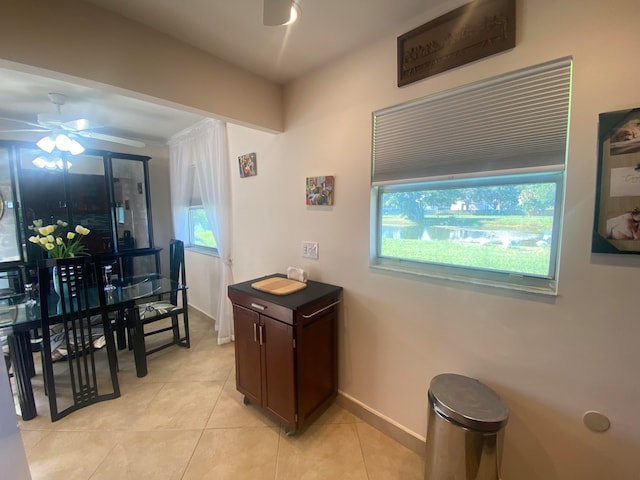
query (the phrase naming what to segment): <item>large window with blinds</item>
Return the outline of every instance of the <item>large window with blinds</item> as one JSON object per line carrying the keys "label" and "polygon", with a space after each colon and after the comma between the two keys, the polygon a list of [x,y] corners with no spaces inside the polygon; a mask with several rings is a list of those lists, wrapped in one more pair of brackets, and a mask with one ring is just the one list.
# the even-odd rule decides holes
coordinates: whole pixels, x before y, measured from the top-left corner
{"label": "large window with blinds", "polygon": [[553,295],[557,293],[560,239],[562,220],[571,87],[571,59],[565,58],[497,77],[461,88],[374,112],[373,119],[371,263],[372,267]]}

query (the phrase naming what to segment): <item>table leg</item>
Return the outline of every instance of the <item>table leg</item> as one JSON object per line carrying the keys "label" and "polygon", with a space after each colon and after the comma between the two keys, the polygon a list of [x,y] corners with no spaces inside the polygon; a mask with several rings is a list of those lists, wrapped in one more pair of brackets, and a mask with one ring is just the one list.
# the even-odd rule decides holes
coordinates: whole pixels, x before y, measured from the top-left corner
{"label": "table leg", "polygon": [[36,417],[37,413],[31,380],[32,373],[35,373],[29,331],[23,332],[16,332],[8,336],[8,341],[11,358],[14,367],[14,377],[16,381],[18,397],[23,420],[30,420]]}
{"label": "table leg", "polygon": [[138,308],[135,307],[128,309],[128,321],[133,347],[133,351],[136,368],[136,373],[138,377],[143,377],[147,375],[147,364],[145,348],[144,332],[139,313]]}

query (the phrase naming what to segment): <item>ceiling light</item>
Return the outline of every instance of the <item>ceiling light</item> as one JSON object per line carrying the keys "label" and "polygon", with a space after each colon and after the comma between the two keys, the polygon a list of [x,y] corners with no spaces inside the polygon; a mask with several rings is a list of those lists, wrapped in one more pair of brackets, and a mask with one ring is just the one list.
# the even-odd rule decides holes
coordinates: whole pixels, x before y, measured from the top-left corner
{"label": "ceiling light", "polygon": [[293,1],[290,11],[290,15],[289,20],[283,25],[287,26],[292,24],[296,22],[300,16],[300,9],[298,5],[294,2]]}
{"label": "ceiling light", "polygon": [[266,26],[277,26],[290,25],[296,21],[300,16],[301,12],[299,7],[293,0],[263,0],[263,24]]}
{"label": "ceiling light", "polygon": [[38,168],[49,170],[63,170],[66,164],[67,170],[71,168],[72,164],[69,160],[66,160],[58,156],[47,157],[45,156],[39,156],[32,160],[32,164]]}
{"label": "ceiling light", "polygon": [[56,148],[61,151],[69,151],[71,147],[71,140],[67,135],[63,134],[59,134],[56,136],[55,145],[56,143]]}
{"label": "ceiling light", "polygon": [[71,168],[72,164],[70,161],[66,160],[66,161],[61,158],[58,158],[56,162],[56,167],[61,170],[63,169],[65,164],[66,164],[66,166],[67,170]]}
{"label": "ceiling light", "polygon": [[40,156],[35,158],[32,162],[33,165],[39,168],[46,169],[55,169],[56,167],[56,162],[57,161],[48,159],[42,156]]}
{"label": "ceiling light", "polygon": [[52,135],[41,138],[36,144],[39,148],[48,153],[51,153],[54,149],[56,145],[55,139]]}
{"label": "ceiling light", "polygon": [[70,142],[69,151],[71,155],[77,155],[82,153],[86,150],[85,149],[79,142],[72,138],[71,137]]}
{"label": "ceiling light", "polygon": [[60,133],[56,135],[52,134],[42,138],[35,144],[41,149],[48,153],[52,153],[54,149],[64,152],[68,152],[73,155],[77,155],[84,152],[84,148],[83,145],[73,138],[63,133]]}

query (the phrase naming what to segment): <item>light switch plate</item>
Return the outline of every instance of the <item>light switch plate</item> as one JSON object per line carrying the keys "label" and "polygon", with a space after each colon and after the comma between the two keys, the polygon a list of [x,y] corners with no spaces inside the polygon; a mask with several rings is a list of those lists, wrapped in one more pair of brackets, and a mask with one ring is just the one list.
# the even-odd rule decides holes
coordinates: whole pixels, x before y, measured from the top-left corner
{"label": "light switch plate", "polygon": [[319,258],[318,247],[319,247],[318,242],[303,242],[302,247],[302,254],[303,258],[317,259]]}

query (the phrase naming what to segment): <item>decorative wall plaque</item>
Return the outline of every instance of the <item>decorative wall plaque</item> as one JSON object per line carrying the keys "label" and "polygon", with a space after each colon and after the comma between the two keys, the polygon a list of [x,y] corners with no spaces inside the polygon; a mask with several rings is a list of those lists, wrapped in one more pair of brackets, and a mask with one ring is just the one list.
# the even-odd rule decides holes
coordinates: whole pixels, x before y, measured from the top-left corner
{"label": "decorative wall plaque", "polygon": [[398,83],[399,87],[436,74],[515,47],[515,0],[476,0],[442,16],[398,37]]}

